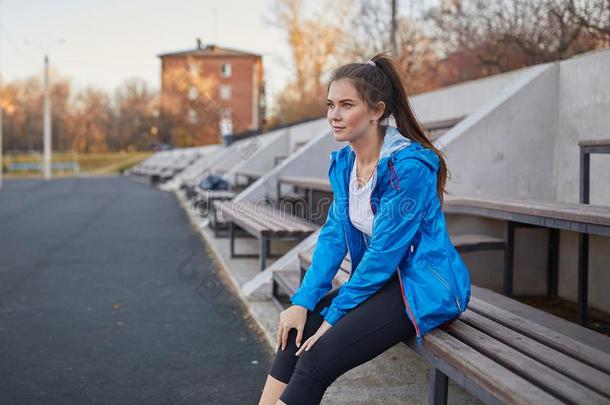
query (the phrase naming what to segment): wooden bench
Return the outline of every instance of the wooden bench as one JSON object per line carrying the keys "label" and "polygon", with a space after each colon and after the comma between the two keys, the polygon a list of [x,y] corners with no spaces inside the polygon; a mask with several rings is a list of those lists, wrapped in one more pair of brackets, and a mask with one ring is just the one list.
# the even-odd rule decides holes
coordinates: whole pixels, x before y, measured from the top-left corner
{"label": "wooden bench", "polygon": [[266,268],[266,260],[270,252],[270,243],[271,239],[292,240],[301,240],[317,230],[318,226],[269,206],[261,204],[255,204],[246,200],[214,201],[214,223],[221,214],[229,225],[230,251],[231,257],[252,257],[252,254],[235,254],[235,224],[250,234],[258,238],[259,242],[259,259],[261,272]]}
{"label": "wooden bench", "polygon": [[[197,212],[198,217],[203,218],[213,218],[212,211],[214,208],[213,201],[221,201],[232,200],[239,192],[228,190],[203,190],[199,188],[195,188],[195,196],[193,199],[193,207]],[[212,221],[211,225],[214,230],[214,233],[217,238],[218,234],[218,225]]]}
{"label": "wooden bench", "polygon": [[[243,170],[235,172],[234,177],[235,175],[234,182],[234,187],[237,189],[245,189],[265,174],[261,171],[253,170]],[[240,182],[240,178],[246,178],[246,184]]]}
{"label": "wooden bench", "polygon": [[[277,186],[276,197],[279,205],[287,201],[291,202],[294,212],[298,211],[296,206],[299,202],[303,202],[304,218],[312,222],[319,223],[313,217],[313,201],[315,192],[322,192],[332,196],[332,189],[328,180],[324,178],[301,176],[288,176],[284,175],[277,178]],[[305,195],[301,196],[298,192],[290,195],[281,192],[283,184],[291,185],[296,190],[303,190]]]}
{"label": "wooden bench", "polygon": [[[414,337],[403,342],[431,364],[428,404],[447,404],[448,380],[452,380],[485,403],[536,404],[553,404],[560,403],[593,404],[610,403],[610,338],[486,289],[472,285],[471,299],[467,310],[448,327],[431,330],[426,334],[422,345],[418,345]],[[299,286],[298,272],[276,271],[273,277],[277,284],[290,298]],[[312,250],[299,254],[301,272],[311,266]],[[345,273],[352,263],[345,259],[338,274]],[[339,281],[333,280],[333,289],[343,283],[347,276],[343,275]]]}
{"label": "wooden bench", "polygon": [[547,295],[551,298],[557,297],[560,240],[559,235],[560,230],[574,231],[579,233],[578,266],[578,322],[585,326],[587,319],[588,293],[588,238],[583,237],[591,234],[610,237],[610,207],[536,199],[499,199],[453,196],[446,196],[444,208],[444,213],[470,215],[506,221],[506,227],[505,238],[506,242],[503,291],[505,295],[511,296],[513,291],[514,236],[516,227],[532,227],[545,228],[549,229],[548,246]]}

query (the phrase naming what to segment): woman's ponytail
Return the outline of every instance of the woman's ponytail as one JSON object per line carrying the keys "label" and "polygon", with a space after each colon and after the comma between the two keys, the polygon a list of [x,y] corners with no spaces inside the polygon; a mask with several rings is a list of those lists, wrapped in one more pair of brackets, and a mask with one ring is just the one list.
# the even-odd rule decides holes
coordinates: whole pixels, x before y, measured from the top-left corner
{"label": "woman's ponytail", "polygon": [[437,179],[437,190],[442,207],[444,200],[445,186],[449,173],[443,152],[436,148],[431,141],[427,131],[416,117],[410,103],[407,92],[406,74],[402,72],[399,61],[386,51],[376,55],[368,61],[363,63],[350,63],[337,68],[332,74],[328,86],[334,81],[341,79],[350,79],[371,109],[379,102],[384,102],[386,107],[384,113],[379,121],[380,125],[392,115],[397,128],[402,135],[418,142],[423,146],[434,151],[440,159],[440,166]]}

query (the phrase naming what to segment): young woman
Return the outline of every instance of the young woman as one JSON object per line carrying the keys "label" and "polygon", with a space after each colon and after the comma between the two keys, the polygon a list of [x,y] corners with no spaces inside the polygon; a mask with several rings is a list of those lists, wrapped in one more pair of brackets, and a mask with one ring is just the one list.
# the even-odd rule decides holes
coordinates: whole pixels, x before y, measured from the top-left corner
{"label": "young woman", "polygon": [[[365,63],[350,63],[333,71],[327,92],[328,118],[336,140],[350,143],[331,155],[329,178],[333,191],[333,198],[326,221],[319,234],[312,260],[300,287],[291,298],[292,305],[281,313],[278,334],[278,350],[267,379],[259,404],[318,404],[327,388],[342,374],[374,358],[396,344],[414,336],[419,345],[426,332],[455,320],[466,308],[470,299],[470,274],[448,236],[442,207],[447,168],[441,152],[432,145],[410,106],[403,77],[396,59],[385,51]],[[331,292],[332,280],[349,250],[352,270],[349,280],[339,288]],[[394,118],[397,127],[386,125],[390,115]]]}

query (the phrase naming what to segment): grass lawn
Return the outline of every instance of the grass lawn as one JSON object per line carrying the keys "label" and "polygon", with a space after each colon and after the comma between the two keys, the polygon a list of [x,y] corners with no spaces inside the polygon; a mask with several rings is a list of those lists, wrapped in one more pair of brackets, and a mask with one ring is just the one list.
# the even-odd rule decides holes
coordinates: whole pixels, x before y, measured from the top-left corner
{"label": "grass lawn", "polygon": [[[80,174],[103,175],[115,175],[147,158],[155,152],[150,151],[144,152],[121,152],[95,153],[83,154],[58,152],[52,155],[52,162],[78,162]],[[38,163],[42,164],[42,154],[24,154],[6,154],[3,159],[3,174],[5,178],[41,177],[43,173],[39,170],[17,170],[9,171],[9,166],[11,162],[20,163]],[[53,170],[53,176],[72,176],[78,174],[71,170]]]}

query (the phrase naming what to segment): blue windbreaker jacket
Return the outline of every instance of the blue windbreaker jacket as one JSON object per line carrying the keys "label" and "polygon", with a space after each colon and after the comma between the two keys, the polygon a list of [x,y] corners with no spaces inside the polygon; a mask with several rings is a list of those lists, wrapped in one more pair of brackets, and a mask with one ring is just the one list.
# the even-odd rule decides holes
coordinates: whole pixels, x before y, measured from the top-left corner
{"label": "blue windbreaker jacket", "polygon": [[332,281],[348,251],[351,257],[352,271],[349,280],[340,287],[337,296],[320,313],[332,326],[344,315],[376,292],[398,271],[406,312],[415,327],[417,344],[422,344],[425,332],[456,319],[468,306],[471,290],[469,271],[450,240],[436,188],[440,159],[435,153],[418,142],[405,137],[395,127],[387,126],[377,168],[377,180],[371,195],[371,205],[374,215],[372,235],[370,237],[353,226],[349,218],[349,178],[355,159],[355,153],[349,144],[332,154],[328,173],[334,196],[325,223],[320,231],[310,266],[307,270],[300,286],[291,298],[291,302],[313,311],[320,299],[332,289]]}

